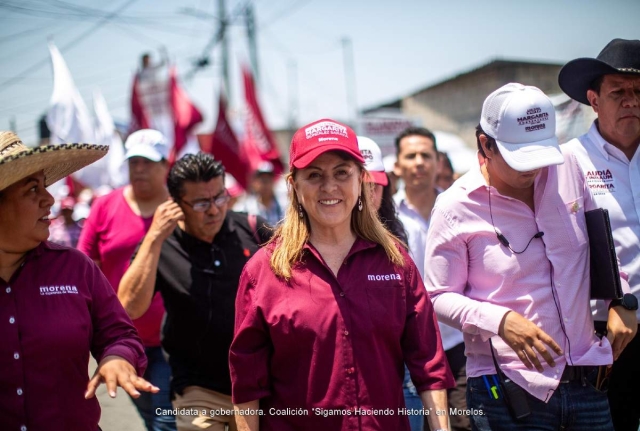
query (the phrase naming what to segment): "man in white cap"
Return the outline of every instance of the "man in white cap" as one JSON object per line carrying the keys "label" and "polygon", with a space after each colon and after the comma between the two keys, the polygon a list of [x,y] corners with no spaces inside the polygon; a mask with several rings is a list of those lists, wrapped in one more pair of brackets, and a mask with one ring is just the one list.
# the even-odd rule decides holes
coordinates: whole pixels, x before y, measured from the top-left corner
{"label": "man in white cap", "polygon": [[[165,182],[169,168],[167,161],[169,150],[165,137],[159,131],[151,129],[143,129],[130,134],[125,143],[125,157],[129,170],[129,184],[95,200],[83,227],[78,244],[78,249],[86,254],[99,264],[103,273],[116,291],[123,275],[127,269],[136,247],[150,228],[156,208],[168,199],[169,195]],[[169,387],[171,372],[169,365],[164,358],[160,342],[160,329],[165,310],[161,296],[156,294],[147,312],[133,322],[142,340],[149,363],[144,377],[160,388],[160,392],[153,394],[144,394],[133,401],[148,430],[176,431],[175,419],[171,412],[170,391]]]}
{"label": "man in white cap", "polygon": [[[578,58],[567,63],[559,73],[559,86],[574,100],[592,106],[598,117],[586,134],[566,144],[576,155],[591,191],[598,206],[608,209],[617,255],[623,270],[628,274],[631,293],[609,306],[624,307],[637,310],[640,296],[640,162],[640,46],[640,40],[613,39],[600,53],[597,58]],[[640,362],[640,338],[637,334],[613,365],[609,384],[608,393],[615,430],[636,431],[640,425],[640,374],[637,367]],[[602,333],[606,331],[608,311],[603,301],[592,301],[592,311],[596,324],[596,330]]]}
{"label": "man in white cap", "polygon": [[[589,305],[590,289],[589,249],[584,212],[596,208],[574,155],[559,148],[555,134],[555,112],[549,98],[537,88],[511,83],[496,90],[485,99],[477,132],[478,147],[484,163],[473,169],[440,196],[434,208],[427,242],[425,280],[439,318],[462,329],[465,339],[468,381],[467,398],[474,430],[516,429],[613,430],[607,396],[598,389],[603,370],[618,352],[612,346],[623,346],[630,342],[632,329],[623,323],[634,319],[635,312],[616,308],[609,313],[610,331],[602,340],[595,333]],[[629,291],[626,275],[621,271],[623,291]]]}

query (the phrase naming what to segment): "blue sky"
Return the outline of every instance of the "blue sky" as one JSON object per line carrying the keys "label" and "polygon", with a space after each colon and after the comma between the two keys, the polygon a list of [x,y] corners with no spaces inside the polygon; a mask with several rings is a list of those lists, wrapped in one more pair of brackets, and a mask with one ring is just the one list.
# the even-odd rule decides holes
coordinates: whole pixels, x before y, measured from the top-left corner
{"label": "blue sky", "polygon": [[[595,57],[611,38],[640,39],[640,0],[497,1],[452,0],[443,2],[425,1],[253,0],[257,23],[260,74],[259,97],[269,125],[273,128],[286,127],[293,99],[298,107],[297,124],[301,125],[321,117],[344,119],[349,117],[341,39],[348,37],[352,42],[358,108],[363,108],[388,101],[498,58],[563,63],[579,56]],[[92,0],[1,0],[0,9],[0,129],[8,129],[12,118],[24,142],[34,144],[37,138],[36,121],[46,110],[52,89],[52,74],[48,60],[47,37],[52,37],[64,57],[87,104],[91,105],[93,88],[100,88],[116,120],[128,121],[131,80],[142,52],[151,51],[158,58],[158,48],[164,45],[182,75],[187,73],[217,29],[218,0],[118,0],[111,2]],[[220,49],[212,50],[212,65],[200,71],[182,84],[205,115],[204,132],[213,128],[217,107],[216,94],[221,80]],[[242,21],[238,18],[229,31],[232,75],[231,108],[242,107],[242,91],[239,85],[239,64],[248,59],[247,39]],[[246,0],[226,0],[227,11],[233,14]],[[292,97],[291,82],[298,84]],[[297,72],[291,80],[293,63]]]}

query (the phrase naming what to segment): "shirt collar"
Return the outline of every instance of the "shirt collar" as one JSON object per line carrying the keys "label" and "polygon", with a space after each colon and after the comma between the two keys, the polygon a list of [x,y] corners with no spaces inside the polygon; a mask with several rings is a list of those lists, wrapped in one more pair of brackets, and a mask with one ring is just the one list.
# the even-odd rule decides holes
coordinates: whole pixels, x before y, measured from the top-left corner
{"label": "shirt collar", "polygon": [[47,241],[43,241],[34,249],[29,252],[32,256],[36,257],[42,255],[46,251],[63,251],[69,248],[52,242]]}
{"label": "shirt collar", "polygon": [[[398,192],[396,195],[395,202],[398,208],[406,207],[408,209],[418,214],[418,212],[415,208],[407,199],[405,190],[402,190],[402,193]],[[435,194],[436,192],[436,197],[443,192],[439,189],[440,188],[434,186]]]}
{"label": "shirt collar", "polygon": [[597,118],[592,124],[588,132],[587,131],[587,136],[597,149],[603,156],[607,160],[609,160],[610,155],[607,150],[607,146],[610,145],[600,134],[597,125],[598,123]]}
{"label": "shirt collar", "polygon": [[27,252],[24,262],[25,263],[38,258],[47,251],[63,251],[68,249],[68,247],[62,246],[55,243],[52,243],[48,241],[43,241],[35,248]]}
{"label": "shirt collar", "polygon": [[630,161],[627,157],[624,152],[614,145],[605,140],[600,133],[597,127],[598,120],[596,119],[589,130],[587,134],[588,139],[589,139],[608,162],[611,156],[612,157],[625,163],[629,165]]}
{"label": "shirt collar", "polygon": [[488,185],[481,171],[481,166],[479,160],[472,163],[471,167],[468,172],[463,175],[459,180],[454,183],[451,187],[458,187],[464,191],[468,195],[479,188],[488,186]]}
{"label": "shirt collar", "polygon": [[[363,250],[376,247],[378,244],[372,241],[367,240],[358,236],[357,236],[355,241],[345,259]],[[303,251],[307,250],[313,255],[321,262],[324,262],[321,256],[314,246],[308,241],[307,241],[303,247]]]}
{"label": "shirt collar", "polygon": [[[480,162],[478,161],[473,163],[469,171],[465,174],[449,188],[458,187],[463,190],[466,195],[468,196],[475,191],[481,188],[487,188],[489,187],[483,174],[482,174]],[[543,189],[546,185],[546,177],[548,174],[548,167],[544,167],[534,180],[534,190],[539,189],[542,185]],[[496,190],[492,185],[491,187]]]}
{"label": "shirt collar", "polygon": [[213,243],[216,243],[222,240],[230,233],[235,232],[235,226],[230,222],[229,217],[229,213],[228,211],[220,230],[216,235],[212,243],[204,241],[189,234],[185,231],[179,227],[176,227],[176,235],[179,240],[188,246],[196,247],[202,245],[210,246]]}

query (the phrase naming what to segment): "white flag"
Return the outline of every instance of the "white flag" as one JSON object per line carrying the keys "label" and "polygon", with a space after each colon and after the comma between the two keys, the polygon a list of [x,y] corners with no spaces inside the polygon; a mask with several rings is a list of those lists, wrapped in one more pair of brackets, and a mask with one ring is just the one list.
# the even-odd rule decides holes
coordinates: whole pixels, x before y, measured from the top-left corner
{"label": "white flag", "polygon": [[93,142],[95,138],[91,116],[84,102],[75,85],[70,72],[60,52],[54,44],[50,42],[49,47],[53,71],[54,85],[47,117],[47,123],[51,133],[51,144],[57,144],[67,142],[88,143]]}
{"label": "white flag", "polygon": [[[50,131],[52,144],[69,143],[96,143],[96,135],[93,120],[89,111],[73,81],[71,74],[60,52],[53,43],[48,43],[51,57],[53,73],[53,91],[47,116],[47,124]],[[107,183],[108,177],[106,157],[97,162],[80,170],[73,174],[74,178],[85,186],[95,189]]]}
{"label": "white flag", "polygon": [[109,145],[109,152],[105,158],[106,168],[105,172],[106,176],[104,184],[113,188],[117,188],[128,183],[128,171],[127,166],[124,162],[124,148],[122,140],[116,129],[113,119],[108,109],[106,101],[99,89],[95,89],[93,98],[95,117],[95,124],[96,144]]}

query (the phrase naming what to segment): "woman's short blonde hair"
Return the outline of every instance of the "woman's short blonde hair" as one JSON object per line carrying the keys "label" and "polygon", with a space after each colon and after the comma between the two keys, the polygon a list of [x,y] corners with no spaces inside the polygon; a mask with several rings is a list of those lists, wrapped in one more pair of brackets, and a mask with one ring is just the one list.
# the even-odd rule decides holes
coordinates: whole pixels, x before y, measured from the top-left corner
{"label": "woman's short blonde hair", "polygon": [[[301,260],[304,246],[309,239],[310,227],[308,216],[304,210],[301,218],[298,210],[300,204],[295,189],[290,187],[290,203],[286,210],[283,223],[277,228],[271,241],[276,244],[270,260],[271,267],[276,275],[283,278],[287,281],[291,278],[293,266]],[[351,229],[357,236],[381,245],[392,263],[399,266],[404,265],[404,259],[399,249],[401,241],[388,231],[380,221],[371,199],[366,183],[361,181],[360,197],[363,203],[363,210],[359,211],[356,204],[352,212],[351,221]],[[287,174],[286,179],[288,183],[295,181],[296,174],[299,170],[294,167],[291,173]],[[356,163],[361,175],[366,172],[361,164]]]}

